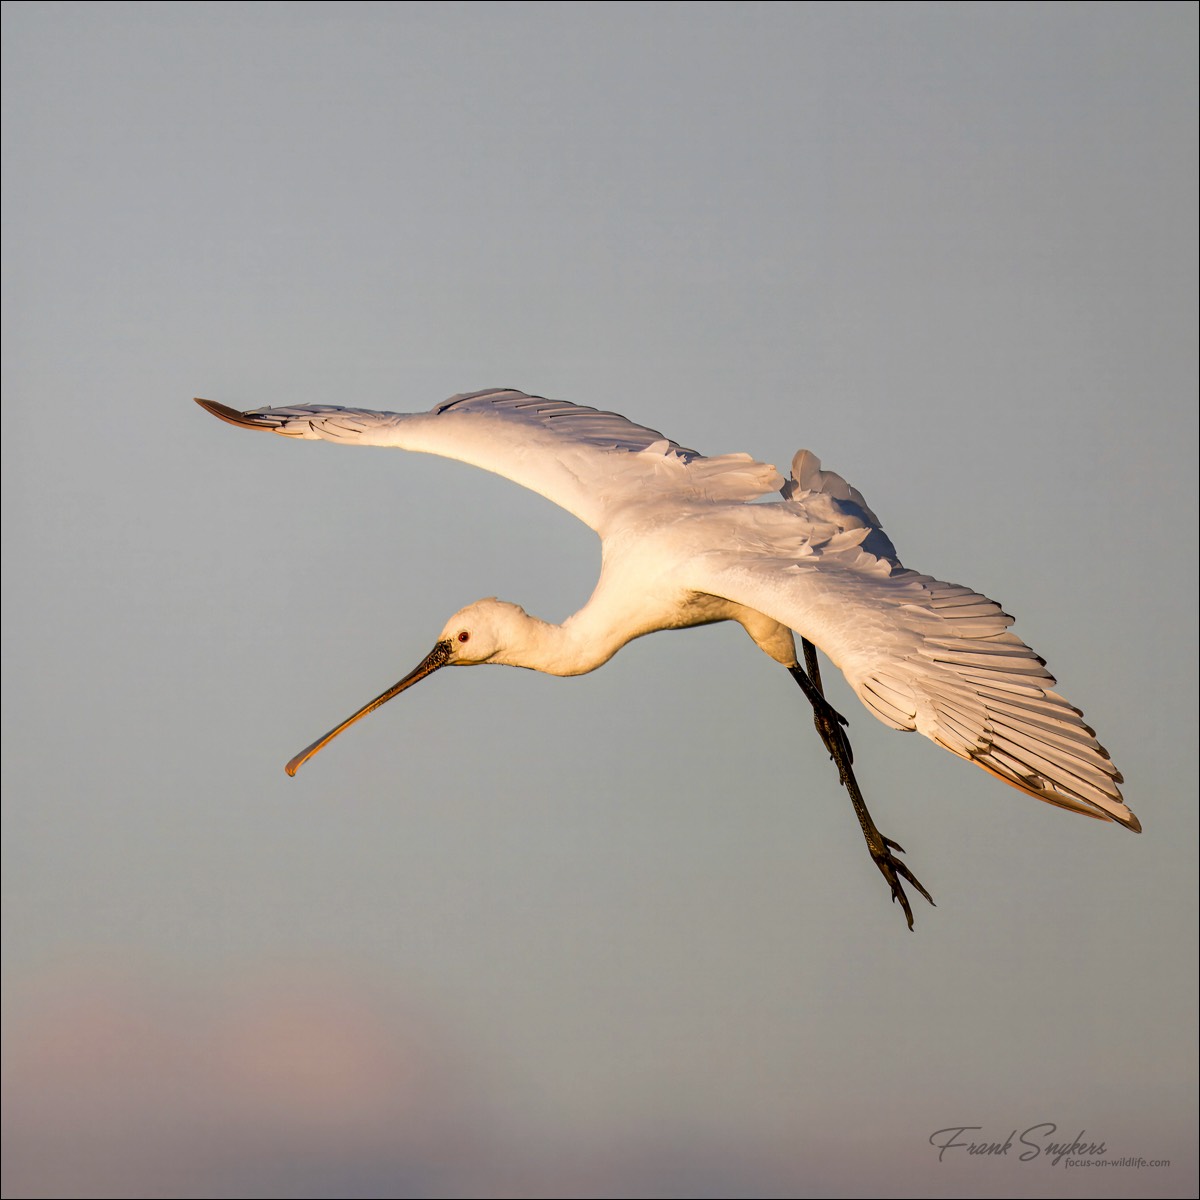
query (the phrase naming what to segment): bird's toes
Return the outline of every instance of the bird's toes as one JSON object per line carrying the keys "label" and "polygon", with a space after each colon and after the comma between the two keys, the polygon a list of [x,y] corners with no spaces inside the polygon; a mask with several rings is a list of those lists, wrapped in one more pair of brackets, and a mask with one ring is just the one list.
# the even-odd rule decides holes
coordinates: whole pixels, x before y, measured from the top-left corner
{"label": "bird's toes", "polygon": [[893,902],[901,905],[910,931],[914,926],[914,917],[902,881],[909,883],[932,905],[936,906],[929,892],[904,862],[893,855],[892,850],[903,852],[901,846],[880,834],[882,845],[878,854],[873,849],[873,857],[890,888]]}

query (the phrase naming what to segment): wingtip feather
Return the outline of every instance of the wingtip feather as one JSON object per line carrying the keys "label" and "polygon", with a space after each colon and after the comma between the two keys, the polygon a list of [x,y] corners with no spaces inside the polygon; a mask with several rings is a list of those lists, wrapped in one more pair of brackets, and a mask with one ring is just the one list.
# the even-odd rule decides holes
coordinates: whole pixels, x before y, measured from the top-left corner
{"label": "wingtip feather", "polygon": [[212,415],[223,421],[242,428],[272,431],[272,427],[246,414],[220,403],[195,396],[194,401]]}

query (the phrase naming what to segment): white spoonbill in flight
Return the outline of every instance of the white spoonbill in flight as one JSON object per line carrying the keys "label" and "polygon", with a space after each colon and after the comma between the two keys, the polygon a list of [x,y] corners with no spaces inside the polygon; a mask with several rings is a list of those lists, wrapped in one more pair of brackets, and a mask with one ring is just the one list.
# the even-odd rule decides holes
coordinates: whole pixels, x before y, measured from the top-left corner
{"label": "white spoonbill in flight", "polygon": [[[599,581],[586,606],[558,626],[493,597],[475,602],[449,618],[430,653],[412,672],[288,762],[289,776],[348,726],[441,667],[497,663],[568,677],[596,670],[632,639],[649,633],[730,620],[740,623],[759,648],[789,671],[813,706],[815,724],[848,790],[871,855],[913,928],[903,880],[933,900],[897,854],[903,848],[878,832],[855,780],[845,720],[824,698],[815,647],[837,664],[866,708],[893,730],[917,731],[1024,792],[1065,809],[1141,831],[1117,785],[1123,780],[1080,713],[1056,692],[1043,660],[1009,631],[1013,619],[982,594],[906,569],[862,495],[805,449],[794,456],[790,480],[744,453],[705,457],[617,414],[503,389],[460,394],[424,413],[406,414],[317,405],[239,411],[199,398],[206,411],[237,426],[298,438],[422,451],[473,464],[532,489],[574,514],[601,537],[603,556]],[[800,634],[805,666],[798,661],[793,632]],[[752,504],[775,491],[781,499]]]}

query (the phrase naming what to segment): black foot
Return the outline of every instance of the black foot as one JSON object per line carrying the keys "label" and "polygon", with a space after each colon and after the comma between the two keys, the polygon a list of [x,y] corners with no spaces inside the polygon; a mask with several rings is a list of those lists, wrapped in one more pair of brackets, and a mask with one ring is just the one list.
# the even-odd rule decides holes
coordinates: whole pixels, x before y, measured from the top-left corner
{"label": "black foot", "polygon": [[848,725],[847,720],[823,699],[820,705],[814,704],[814,724],[829,753],[831,760],[840,765],[843,761],[848,764],[853,762],[853,751],[844,728]]}
{"label": "black foot", "polygon": [[902,846],[874,830],[875,838],[867,834],[867,843],[873,860],[890,887],[893,902],[899,902],[904,912],[908,927],[912,931],[914,920],[910,905],[901,883],[902,879],[911,884],[931,905],[936,906],[930,894],[901,859],[896,858],[892,852],[905,853]]}
{"label": "black foot", "polygon": [[853,753],[845,729],[849,722],[825,699],[820,686],[819,675],[815,680],[797,665],[788,669],[812,705],[814,724],[833,761],[838,764],[840,772],[853,761]]}

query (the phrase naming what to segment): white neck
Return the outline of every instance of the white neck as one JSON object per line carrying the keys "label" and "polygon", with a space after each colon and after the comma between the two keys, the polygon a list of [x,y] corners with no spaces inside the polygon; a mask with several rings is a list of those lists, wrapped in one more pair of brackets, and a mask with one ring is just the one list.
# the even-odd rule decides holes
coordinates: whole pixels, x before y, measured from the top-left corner
{"label": "white neck", "polygon": [[590,603],[559,626],[523,613],[514,613],[506,631],[505,647],[490,661],[532,669],[555,676],[570,676],[588,673],[606,663],[619,649],[640,632],[631,634],[627,629],[617,629]]}

